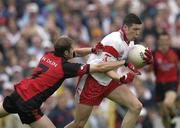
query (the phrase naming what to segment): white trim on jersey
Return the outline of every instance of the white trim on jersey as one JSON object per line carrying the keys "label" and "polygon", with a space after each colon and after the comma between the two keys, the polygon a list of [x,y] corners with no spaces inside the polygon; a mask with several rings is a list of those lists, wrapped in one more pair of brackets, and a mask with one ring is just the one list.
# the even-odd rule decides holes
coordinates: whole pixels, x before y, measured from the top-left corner
{"label": "white trim on jersey", "polygon": [[77,86],[75,97],[75,98],[79,103],[80,101],[80,96],[84,88],[86,80],[87,80],[88,74],[86,74],[81,77]]}

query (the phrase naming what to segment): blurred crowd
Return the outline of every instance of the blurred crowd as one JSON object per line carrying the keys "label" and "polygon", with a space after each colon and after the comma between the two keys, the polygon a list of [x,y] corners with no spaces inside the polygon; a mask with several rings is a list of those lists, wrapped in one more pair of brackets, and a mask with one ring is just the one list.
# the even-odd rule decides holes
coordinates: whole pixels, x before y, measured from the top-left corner
{"label": "blurred crowd", "polygon": [[[122,25],[122,21],[125,15],[131,12],[135,13],[142,19],[144,26],[141,37],[136,42],[149,47],[153,50],[155,50],[157,46],[157,37],[159,32],[166,30],[171,36],[171,46],[176,50],[178,55],[180,51],[180,0],[0,0],[0,99],[2,100],[4,96],[9,95],[14,89],[13,85],[25,77],[29,76],[33,68],[37,65],[38,61],[44,52],[53,50],[53,43],[57,36],[66,34],[75,40],[74,47],[90,47],[101,40],[106,35],[113,31],[118,31]],[[63,128],[65,125],[73,120],[74,100],[73,100],[77,78],[66,80],[61,88],[43,104],[42,109],[50,118],[57,127],[58,128]],[[144,74],[140,77],[135,79],[130,88],[141,100],[144,106],[143,111],[142,109],[140,120],[138,121],[137,128],[159,128],[157,121],[158,113],[155,108],[154,94],[155,78],[152,70],[146,67],[140,71]],[[88,122],[87,128],[116,128],[120,127],[122,118],[126,111],[123,107],[115,104],[108,100],[104,100],[100,106],[95,109]],[[16,128],[29,127],[20,123],[17,114],[0,119],[0,128]],[[78,58],[71,61],[84,63],[87,58]],[[178,94],[180,95],[180,90]]]}

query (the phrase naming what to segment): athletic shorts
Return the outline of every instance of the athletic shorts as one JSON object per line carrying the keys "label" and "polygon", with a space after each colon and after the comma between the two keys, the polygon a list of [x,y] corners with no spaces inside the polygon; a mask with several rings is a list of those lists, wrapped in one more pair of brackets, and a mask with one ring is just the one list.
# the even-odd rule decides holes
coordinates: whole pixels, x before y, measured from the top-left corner
{"label": "athletic shorts", "polygon": [[77,86],[76,91],[76,98],[79,102],[80,103],[89,105],[93,106],[95,105],[99,105],[103,99],[105,97],[110,93],[116,88],[121,85],[116,81],[112,80],[108,86],[104,86],[99,84],[91,75],[83,75],[83,77],[81,77]]}
{"label": "athletic shorts", "polygon": [[177,84],[178,86],[177,82],[171,82],[169,83],[156,83],[155,93],[156,97],[155,98],[157,102],[159,102],[163,101],[165,97],[165,93],[168,91],[175,91],[176,93],[177,89]]}
{"label": "athletic shorts", "polygon": [[19,116],[22,122],[23,123],[27,124],[31,124],[31,123],[36,121],[42,117],[43,115],[43,114],[40,109],[41,108],[35,107],[35,104],[33,100],[32,99],[27,101],[24,101],[15,91],[9,96],[5,97],[4,101],[3,102],[3,108],[9,113],[17,113]]}

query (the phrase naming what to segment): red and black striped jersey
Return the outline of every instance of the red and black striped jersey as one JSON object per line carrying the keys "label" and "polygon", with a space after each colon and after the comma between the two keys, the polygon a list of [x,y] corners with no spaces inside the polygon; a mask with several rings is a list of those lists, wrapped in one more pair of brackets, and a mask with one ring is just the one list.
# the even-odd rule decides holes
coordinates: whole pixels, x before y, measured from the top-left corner
{"label": "red and black striped jersey", "polygon": [[178,57],[174,50],[173,49],[169,49],[167,53],[162,53],[161,51],[157,50],[154,54],[154,69],[156,78],[156,82],[164,83],[169,82],[174,82],[178,81]]}
{"label": "red and black striped jersey", "polygon": [[87,64],[83,64],[73,63],[68,62],[63,58],[57,56],[52,52],[51,52],[44,54],[44,55],[40,60],[38,66],[35,68],[34,69],[32,74],[31,77],[27,78],[23,80],[15,86],[15,89],[22,99],[26,101],[32,99],[30,98],[39,97],[40,102],[39,100],[38,102],[41,103],[44,101],[58,89],[61,85],[63,81],[67,78],[75,77],[76,76],[80,76],[84,74],[89,73],[89,67],[91,67]]}

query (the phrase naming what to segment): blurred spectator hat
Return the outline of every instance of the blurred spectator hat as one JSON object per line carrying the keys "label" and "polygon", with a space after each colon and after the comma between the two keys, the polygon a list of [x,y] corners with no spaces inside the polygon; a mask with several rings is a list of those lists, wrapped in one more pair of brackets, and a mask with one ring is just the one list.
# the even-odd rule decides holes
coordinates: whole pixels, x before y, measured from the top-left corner
{"label": "blurred spectator hat", "polygon": [[31,60],[28,64],[29,67],[31,68],[35,68],[37,65],[38,63],[39,62],[35,60]]}
{"label": "blurred spectator hat", "polygon": [[90,4],[89,6],[88,4],[87,10],[90,11],[96,11],[97,7],[95,4]]}
{"label": "blurred spectator hat", "polygon": [[3,73],[4,74],[0,74],[0,81],[6,82],[9,81],[9,78],[7,74]]}
{"label": "blurred spectator hat", "polygon": [[10,82],[5,82],[3,85],[3,89],[6,90],[13,90],[14,89],[14,85]]}
{"label": "blurred spectator hat", "polygon": [[39,10],[39,8],[37,4],[35,3],[29,3],[27,6],[27,11],[30,13],[37,13]]}
{"label": "blurred spectator hat", "polygon": [[43,48],[47,48],[48,46],[48,48],[53,47],[52,43],[48,40],[46,40],[42,42],[42,46]]}
{"label": "blurred spectator hat", "polygon": [[17,65],[16,65],[12,67],[13,73],[18,72],[22,72],[22,67],[21,67]]}
{"label": "blurred spectator hat", "polygon": [[157,9],[160,10],[164,10],[168,9],[167,5],[165,3],[161,2],[162,3],[157,4]]}

